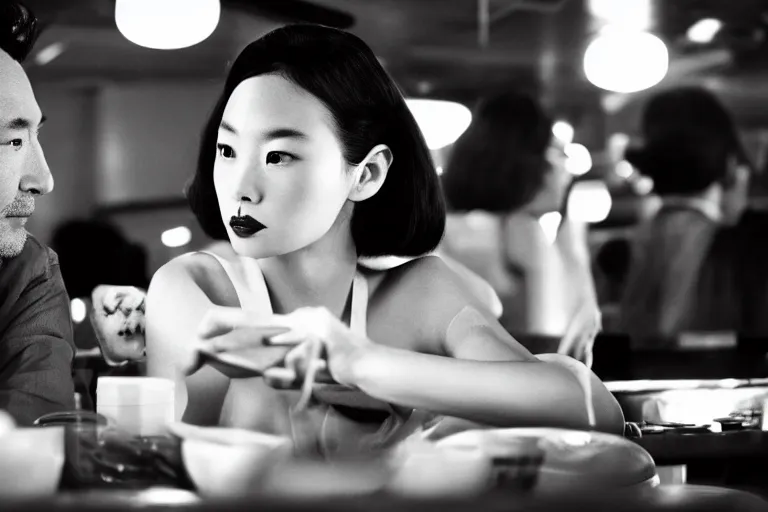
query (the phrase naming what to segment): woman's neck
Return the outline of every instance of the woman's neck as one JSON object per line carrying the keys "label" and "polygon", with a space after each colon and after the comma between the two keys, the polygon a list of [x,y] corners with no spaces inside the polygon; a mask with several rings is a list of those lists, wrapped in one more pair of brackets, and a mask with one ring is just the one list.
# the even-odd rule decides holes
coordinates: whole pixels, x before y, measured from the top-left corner
{"label": "woman's neck", "polygon": [[301,307],[325,307],[338,317],[344,317],[351,287],[357,268],[357,255],[348,225],[343,229],[335,225],[325,236],[310,246],[288,254],[264,259],[259,261],[270,295],[273,311],[278,314],[285,314]]}

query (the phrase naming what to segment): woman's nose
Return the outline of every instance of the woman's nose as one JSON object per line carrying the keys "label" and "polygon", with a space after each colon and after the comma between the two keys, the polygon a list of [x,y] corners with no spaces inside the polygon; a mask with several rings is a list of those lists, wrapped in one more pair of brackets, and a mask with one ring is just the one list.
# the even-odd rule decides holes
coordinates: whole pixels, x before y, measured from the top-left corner
{"label": "woman's nose", "polygon": [[233,191],[234,198],[238,201],[244,202],[257,203],[261,202],[262,193],[261,188],[263,185],[263,180],[259,178],[260,171],[252,166],[246,166],[240,173],[237,179],[238,180]]}

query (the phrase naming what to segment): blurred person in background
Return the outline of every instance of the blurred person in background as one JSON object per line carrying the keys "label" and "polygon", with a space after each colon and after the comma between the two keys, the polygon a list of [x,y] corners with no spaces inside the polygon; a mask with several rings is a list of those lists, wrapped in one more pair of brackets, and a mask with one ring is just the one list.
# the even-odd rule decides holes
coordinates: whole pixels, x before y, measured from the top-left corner
{"label": "blurred person in background", "polygon": [[38,140],[38,131],[45,120],[21,63],[32,49],[38,33],[37,20],[27,8],[13,1],[0,2],[0,409],[6,409],[20,425],[28,425],[44,414],[74,409],[72,366],[74,351],[69,299],[62,279],[57,255],[25,231],[26,220],[34,211],[36,198],[53,190],[53,179]]}
{"label": "blurred person in background", "polygon": [[631,244],[625,237],[621,236],[609,240],[602,244],[597,251],[594,264],[595,270],[594,274],[598,298],[602,312],[603,330],[610,333],[616,333],[621,331],[620,316],[620,305],[630,266],[631,250]]}
{"label": "blurred person in background", "polygon": [[738,288],[734,275],[733,256],[737,250],[735,245],[721,243],[713,250],[713,239],[727,227],[738,224],[747,204],[747,195],[752,166],[741,143],[735,124],[726,109],[712,93],[700,87],[683,87],[661,92],[650,99],[644,110],[641,123],[643,145],[628,148],[625,157],[639,171],[653,179],[655,192],[661,199],[661,207],[649,220],[638,227],[633,244],[630,271],[621,305],[621,326],[637,346],[664,344],[682,332],[701,331],[732,331],[738,328]]}
{"label": "blurred person in background", "polygon": [[[456,143],[442,179],[449,212],[444,240],[439,251],[462,263],[489,282],[501,299],[503,307],[501,322],[506,329],[524,340],[526,334],[561,337],[575,330],[589,332],[599,328],[600,315],[591,274],[585,227],[569,219],[564,207],[571,180],[565,166],[564,144],[552,134],[553,121],[534,97],[517,92],[508,92],[482,100],[473,116],[472,124]],[[543,215],[560,213],[560,221],[554,240],[546,234],[540,221]],[[583,357],[583,347],[576,347],[575,357]]]}

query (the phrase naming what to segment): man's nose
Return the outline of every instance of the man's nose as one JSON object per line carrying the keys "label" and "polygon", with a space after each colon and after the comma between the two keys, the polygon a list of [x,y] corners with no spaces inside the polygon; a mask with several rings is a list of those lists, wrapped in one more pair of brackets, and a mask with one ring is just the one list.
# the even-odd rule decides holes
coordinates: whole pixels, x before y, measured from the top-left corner
{"label": "man's nose", "polygon": [[52,191],[54,187],[54,181],[43,152],[42,147],[38,144],[34,144],[34,148],[29,155],[22,174],[22,178],[20,184],[20,189],[24,192],[28,192],[34,195],[41,195],[46,194]]}

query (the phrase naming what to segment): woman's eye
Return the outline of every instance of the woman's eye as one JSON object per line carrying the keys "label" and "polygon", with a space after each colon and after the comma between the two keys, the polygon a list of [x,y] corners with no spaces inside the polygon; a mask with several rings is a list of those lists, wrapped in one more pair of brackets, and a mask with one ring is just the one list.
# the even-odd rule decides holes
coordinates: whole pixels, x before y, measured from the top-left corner
{"label": "woman's eye", "polygon": [[14,139],[9,142],[9,145],[13,147],[15,149],[19,149],[24,146],[23,145],[23,140],[21,139]]}
{"label": "woman's eye", "polygon": [[284,152],[272,151],[267,154],[266,161],[267,165],[285,165],[296,159],[294,156]]}
{"label": "woman's eye", "polygon": [[222,158],[229,159],[234,158],[235,153],[232,147],[228,145],[224,144],[217,144],[217,149],[218,153]]}

